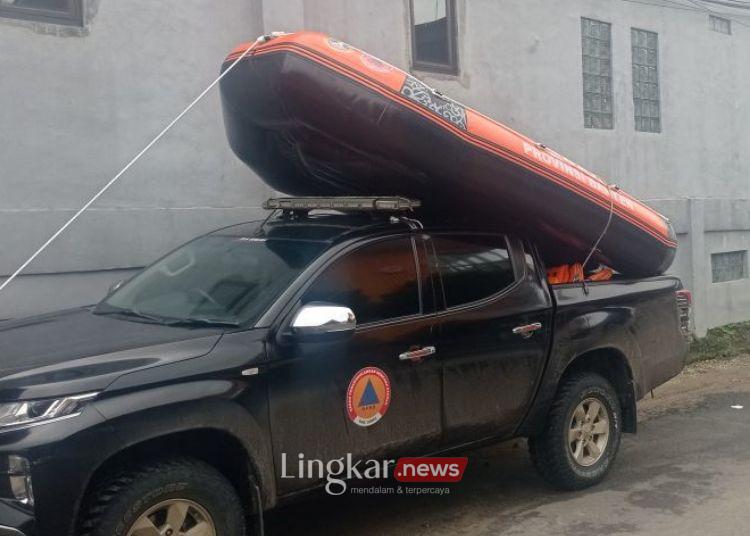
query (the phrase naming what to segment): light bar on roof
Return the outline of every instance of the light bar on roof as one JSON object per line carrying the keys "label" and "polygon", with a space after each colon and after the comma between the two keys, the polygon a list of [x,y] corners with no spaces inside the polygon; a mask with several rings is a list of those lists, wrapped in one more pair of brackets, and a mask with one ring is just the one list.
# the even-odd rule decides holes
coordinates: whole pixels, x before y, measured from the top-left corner
{"label": "light bar on roof", "polygon": [[298,197],[270,198],[263,205],[263,209],[274,210],[306,211],[324,209],[342,211],[387,211],[394,212],[411,210],[420,206],[420,201],[396,196],[372,197],[344,196],[334,197]]}

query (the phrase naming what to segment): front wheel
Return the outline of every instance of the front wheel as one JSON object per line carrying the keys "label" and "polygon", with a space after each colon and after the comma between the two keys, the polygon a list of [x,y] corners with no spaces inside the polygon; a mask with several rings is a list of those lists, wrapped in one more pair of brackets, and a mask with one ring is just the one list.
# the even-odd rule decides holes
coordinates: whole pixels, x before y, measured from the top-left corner
{"label": "front wheel", "polygon": [[239,499],[231,484],[214,468],[197,460],[183,458],[153,463],[127,470],[104,481],[91,496],[81,525],[80,536],[245,536],[244,512]]}
{"label": "front wheel", "polygon": [[553,485],[561,489],[576,490],[591,486],[601,481],[611,466],[618,451],[621,437],[621,411],[618,398],[610,383],[600,375],[593,373],[579,373],[563,379],[547,419],[545,430],[538,436],[529,439],[529,447],[533,463],[542,476]]}

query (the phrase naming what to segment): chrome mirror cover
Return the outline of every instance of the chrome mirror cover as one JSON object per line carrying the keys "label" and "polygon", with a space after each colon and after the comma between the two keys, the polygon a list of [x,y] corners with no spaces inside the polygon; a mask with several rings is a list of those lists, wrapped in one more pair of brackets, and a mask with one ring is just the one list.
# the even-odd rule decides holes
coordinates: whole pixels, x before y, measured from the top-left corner
{"label": "chrome mirror cover", "polygon": [[356,317],[353,311],[348,307],[335,304],[320,302],[310,302],[299,309],[291,323],[292,332],[297,335],[319,335],[333,333],[353,332],[356,327]]}

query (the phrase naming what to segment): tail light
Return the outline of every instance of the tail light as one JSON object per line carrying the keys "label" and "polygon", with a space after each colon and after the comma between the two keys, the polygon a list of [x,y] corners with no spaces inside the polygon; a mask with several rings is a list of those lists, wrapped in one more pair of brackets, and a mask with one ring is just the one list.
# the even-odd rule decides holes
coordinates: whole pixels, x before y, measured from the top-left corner
{"label": "tail light", "polygon": [[692,302],[692,294],[690,290],[684,289],[676,291],[676,300],[679,312],[680,328],[685,336],[689,336],[691,332],[690,325],[690,317]]}

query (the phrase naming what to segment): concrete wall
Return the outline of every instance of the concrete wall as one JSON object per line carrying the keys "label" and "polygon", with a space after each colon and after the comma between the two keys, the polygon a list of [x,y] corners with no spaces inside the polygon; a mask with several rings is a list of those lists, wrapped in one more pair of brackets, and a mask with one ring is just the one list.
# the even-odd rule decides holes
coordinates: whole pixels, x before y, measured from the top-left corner
{"label": "concrete wall", "polygon": [[[0,275],[12,272],[119,169],[217,76],[222,58],[234,45],[262,33],[260,4],[245,0],[227,0],[218,3],[201,0],[131,0],[87,3],[87,27],[75,30],[49,25],[0,20]],[[233,156],[225,140],[217,91],[210,94],[87,213],[29,267],[27,273],[0,295],[0,319],[96,301],[125,269],[143,265],[195,235],[225,224],[256,218],[262,213],[257,207],[269,191]]]}
{"label": "concrete wall", "polygon": [[693,313],[694,329],[697,335],[703,336],[708,328],[750,319],[750,279],[746,278],[738,280],[719,283],[712,283],[711,255],[715,253],[746,250],[750,247],[750,201],[721,198],[692,198],[675,200],[657,200],[650,202],[657,210],[670,216],[677,232],[680,245],[670,272],[680,276],[685,286],[692,290],[695,305]]}
{"label": "concrete wall", "polygon": [[[411,70],[417,76],[455,98],[535,138],[651,203],[675,222],[681,244],[673,269],[696,294],[696,332],[727,322],[750,319],[750,280],[711,284],[710,253],[750,247],[750,223],[747,218],[750,177],[750,11],[682,1],[683,7],[658,1],[568,0],[564,4],[537,0],[457,0],[459,74],[455,77]],[[215,75],[221,58],[234,43],[274,30],[314,29],[330,33],[410,71],[410,0],[232,0],[218,4],[197,0],[102,2],[85,31],[70,35],[36,25],[0,23],[0,160],[3,164],[0,214],[0,274],[8,273],[88,196]],[[44,256],[8,294],[0,296],[0,318],[93,300],[125,268],[142,265],[188,237],[220,224],[252,218],[267,190],[231,155],[225,141],[215,92]],[[610,21],[613,35],[614,130],[596,130],[583,128],[580,17]],[[658,32],[663,127],[659,135],[634,131],[630,38],[631,26]],[[709,31],[707,8],[735,19],[732,36]]]}

